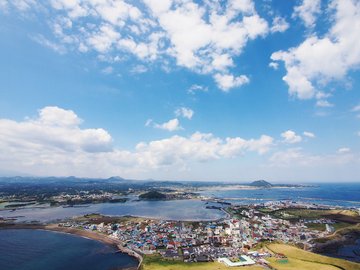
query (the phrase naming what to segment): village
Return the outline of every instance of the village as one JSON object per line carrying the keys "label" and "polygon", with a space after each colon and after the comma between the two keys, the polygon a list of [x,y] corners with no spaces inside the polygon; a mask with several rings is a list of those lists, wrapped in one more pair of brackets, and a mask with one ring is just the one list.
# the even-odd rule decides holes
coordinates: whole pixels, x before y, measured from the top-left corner
{"label": "village", "polygon": [[[238,213],[237,215],[229,214],[227,218],[214,221],[199,222],[158,220],[148,219],[131,219],[121,222],[108,222],[95,223],[80,221],[71,221],[59,223],[59,226],[95,231],[107,235],[111,238],[120,240],[124,247],[140,254],[150,255],[159,254],[164,258],[175,260],[181,260],[185,262],[201,262],[218,261],[230,266],[254,265],[255,264],[268,266],[267,258],[274,255],[264,249],[259,248],[253,249],[264,241],[273,242],[280,242],[297,245],[307,250],[311,249],[313,239],[327,236],[334,231],[331,225],[333,221],[319,218],[313,221],[326,225],[326,230],[322,231],[311,229],[306,226],[306,220],[301,220],[295,224],[285,219],[265,215],[252,206],[245,208],[241,206],[232,206],[226,209],[230,213]],[[266,204],[267,208],[281,209],[281,207],[289,207],[288,203],[284,205],[275,202]],[[276,256],[283,257],[280,253]]]}

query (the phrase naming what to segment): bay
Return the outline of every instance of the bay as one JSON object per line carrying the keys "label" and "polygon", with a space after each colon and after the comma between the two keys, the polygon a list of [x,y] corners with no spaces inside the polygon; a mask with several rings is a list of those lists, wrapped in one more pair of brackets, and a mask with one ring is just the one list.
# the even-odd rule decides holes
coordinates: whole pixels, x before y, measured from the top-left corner
{"label": "bay", "polygon": [[0,230],[0,269],[15,270],[46,270],[50,269],[55,270],[73,270],[77,269],[96,270],[108,270],[123,269],[137,266],[138,262],[136,259],[125,254],[117,252],[115,248],[96,241],[68,234],[39,230],[25,230],[19,229],[17,230],[12,229],[8,230]]}

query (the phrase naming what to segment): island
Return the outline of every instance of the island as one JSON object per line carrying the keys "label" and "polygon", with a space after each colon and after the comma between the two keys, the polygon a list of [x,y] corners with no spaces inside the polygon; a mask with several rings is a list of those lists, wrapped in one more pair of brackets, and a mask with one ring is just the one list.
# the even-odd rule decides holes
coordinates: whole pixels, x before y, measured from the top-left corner
{"label": "island", "polygon": [[164,194],[160,192],[153,190],[139,195],[139,199],[144,200],[163,200],[167,199],[167,196]]}

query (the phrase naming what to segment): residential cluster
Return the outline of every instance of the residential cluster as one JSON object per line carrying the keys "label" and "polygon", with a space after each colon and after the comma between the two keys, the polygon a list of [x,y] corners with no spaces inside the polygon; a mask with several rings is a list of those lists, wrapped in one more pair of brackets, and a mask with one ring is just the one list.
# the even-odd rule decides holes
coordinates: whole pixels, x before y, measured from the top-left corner
{"label": "residential cluster", "polygon": [[[229,266],[257,264],[267,265],[266,257],[272,256],[267,252],[262,250],[255,252],[250,250],[263,241],[278,241],[303,245],[304,249],[311,248],[313,239],[329,235],[329,231],[322,232],[310,229],[306,226],[306,222],[291,223],[287,220],[270,216],[251,207],[231,206],[230,210],[239,214],[232,215],[227,218],[216,221],[196,222],[188,222],[142,219],[131,219],[117,223],[97,224],[70,222],[60,224],[61,226],[74,227],[79,227],[83,229],[101,232],[121,241],[125,247],[141,254],[151,254],[158,253],[166,258],[182,260],[186,262],[196,262],[219,261]],[[273,205],[266,205],[272,208]]]}

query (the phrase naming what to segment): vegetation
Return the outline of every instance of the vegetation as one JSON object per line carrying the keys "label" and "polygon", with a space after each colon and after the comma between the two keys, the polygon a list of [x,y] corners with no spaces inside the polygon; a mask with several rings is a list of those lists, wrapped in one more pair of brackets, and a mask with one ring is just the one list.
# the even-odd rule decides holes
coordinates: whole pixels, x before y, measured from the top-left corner
{"label": "vegetation", "polygon": [[279,270],[295,270],[299,269],[304,270],[315,270],[313,269],[320,270],[339,270],[339,268],[334,266],[328,265],[312,262],[304,261],[297,259],[292,258],[290,259],[286,262],[282,262],[282,260],[279,260],[275,258],[269,258],[268,260],[271,264],[271,266]]}
{"label": "vegetation", "polygon": [[[142,270],[177,270],[188,269],[193,270],[191,269],[198,270],[230,270],[224,264],[216,262],[194,263],[187,263],[177,260],[171,260],[162,258],[160,255],[153,255],[149,256],[145,256],[142,265]],[[241,270],[262,270],[262,267],[254,266],[247,267],[241,267]]]}
{"label": "vegetation", "polygon": [[270,244],[266,247],[274,253],[282,253],[288,257],[288,263],[283,263],[279,262],[276,258],[270,258],[271,265],[277,269],[281,270],[294,269],[307,269],[328,270],[337,269],[352,270],[356,270],[360,269],[360,264],[340,259],[333,258],[320,255],[302,250],[293,246],[282,244]]}
{"label": "vegetation", "polygon": [[[341,229],[355,224],[360,223],[360,217],[357,212],[352,210],[330,209],[309,209],[295,208],[281,209],[273,211],[269,211],[269,209],[263,208],[258,211],[268,214],[274,217],[288,220],[293,221],[297,221],[300,219],[314,220],[323,218],[328,219],[334,220],[336,223],[332,226],[334,226],[335,230]],[[307,225],[311,228],[319,230],[325,230],[325,225],[318,224],[314,223],[310,223]]]}
{"label": "vegetation", "polygon": [[[276,243],[263,243],[269,251],[276,254],[279,253],[286,255],[288,257],[284,259],[279,259],[275,257],[268,258],[267,260],[274,269],[283,270],[314,270],[312,269],[321,270],[337,270],[341,269],[346,270],[356,270],[360,269],[360,264],[344,260],[324,256],[302,250],[294,246]],[[217,262],[201,263],[187,263],[177,260],[166,259],[159,255],[153,255],[149,256],[145,256],[142,266],[142,270],[174,270],[191,269],[198,270],[224,270],[229,268],[222,264]],[[264,268],[258,266],[250,266],[246,267],[241,267],[242,270],[259,270]]]}
{"label": "vegetation", "polygon": [[144,220],[145,219],[140,217],[124,216],[119,217],[117,216],[107,216],[94,213],[95,214],[89,214],[82,216],[74,218],[75,221],[80,222],[89,222],[93,224],[108,223],[118,223],[130,221],[135,222],[140,222]]}
{"label": "vegetation", "polygon": [[157,191],[149,191],[149,192],[139,195],[139,199],[146,200],[163,200],[167,198],[166,195]]}

